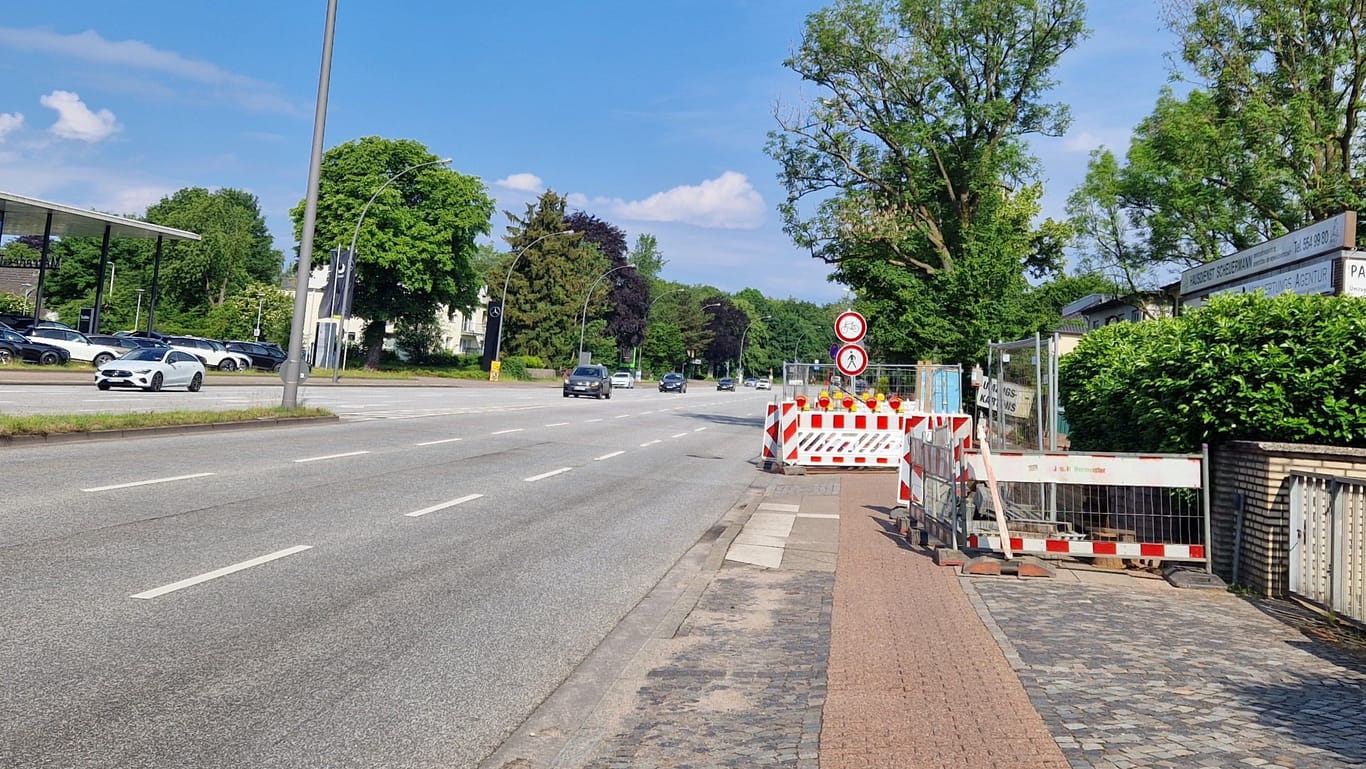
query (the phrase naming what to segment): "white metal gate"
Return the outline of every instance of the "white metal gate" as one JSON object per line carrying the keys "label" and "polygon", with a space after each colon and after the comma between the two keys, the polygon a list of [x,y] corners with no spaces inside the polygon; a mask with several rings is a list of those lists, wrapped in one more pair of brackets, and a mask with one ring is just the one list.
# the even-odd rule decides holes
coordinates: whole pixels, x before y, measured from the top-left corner
{"label": "white metal gate", "polygon": [[1290,477],[1290,592],[1356,622],[1366,623],[1366,480],[1306,474],[1295,474]]}

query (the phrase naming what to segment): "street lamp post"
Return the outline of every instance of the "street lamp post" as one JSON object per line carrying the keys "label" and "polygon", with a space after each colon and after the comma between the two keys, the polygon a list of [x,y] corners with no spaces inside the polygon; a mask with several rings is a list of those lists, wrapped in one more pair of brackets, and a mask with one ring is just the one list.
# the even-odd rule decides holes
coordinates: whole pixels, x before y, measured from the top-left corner
{"label": "street lamp post", "polygon": [[752,321],[747,325],[741,336],[738,371],[738,377],[743,383],[744,379],[743,374],[744,370],[743,365],[743,358],[745,342],[748,332],[753,325],[760,320],[767,320],[772,319],[772,315],[766,315]]}
{"label": "street lamp post", "polygon": [[22,314],[27,315],[28,311],[27,305],[29,296],[30,296],[33,290],[33,284],[29,283],[20,283],[21,286],[24,290],[22,308]]}
{"label": "street lamp post", "polygon": [[574,230],[570,229],[559,232],[542,235],[529,243],[517,252],[509,266],[505,279],[499,308],[503,311],[503,317],[499,322],[495,340],[495,348],[492,360],[497,362],[500,357],[503,322],[506,318],[506,298],[511,275],[514,267],[524,253],[541,241],[550,237],[575,234]]}
{"label": "street lamp post", "polygon": [[586,328],[586,316],[588,307],[592,294],[598,283],[608,276],[620,270],[627,269],[634,269],[635,266],[630,263],[611,268],[598,277],[590,287],[585,298],[582,316],[580,337],[578,351],[580,359],[582,359],[584,344],[584,339]]}
{"label": "street lamp post", "polygon": [[[408,173],[421,168],[436,165],[444,165],[452,162],[452,158],[443,158],[412,165],[391,176],[377,188],[363,207],[356,223],[348,252],[350,265],[349,269],[354,270],[356,266],[356,248],[359,232],[368,210],[382,192],[391,184]],[[333,342],[334,350],[333,360],[334,364],[332,380],[335,384],[339,379],[339,368],[342,332],[346,322],[349,318],[348,301],[352,282],[349,273],[339,286],[335,284],[338,278],[335,272],[337,265],[333,265],[334,274],[334,298],[340,293],[340,300],[334,299],[334,307],[338,306],[348,311],[342,318]]]}
{"label": "street lamp post", "polygon": [[[261,342],[261,324],[264,296],[264,295],[258,297],[258,312],[254,329],[254,341]],[[141,289],[139,289],[139,298],[140,300]]]}
{"label": "street lamp post", "polygon": [[133,330],[139,330],[140,318],[140,310],[143,296],[145,289],[140,288],[136,289],[137,297],[137,302],[135,312],[135,321],[133,325]]}

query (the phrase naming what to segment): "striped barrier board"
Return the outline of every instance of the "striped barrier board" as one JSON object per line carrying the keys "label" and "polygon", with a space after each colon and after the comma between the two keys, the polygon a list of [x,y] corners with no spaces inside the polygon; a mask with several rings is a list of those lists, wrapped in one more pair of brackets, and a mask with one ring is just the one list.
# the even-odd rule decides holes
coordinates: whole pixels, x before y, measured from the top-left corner
{"label": "striped barrier board", "polygon": [[767,462],[776,461],[780,449],[779,436],[778,403],[767,403],[766,408],[764,431],[761,450],[761,459]]}
{"label": "striped barrier board", "polygon": [[[1196,544],[1192,545],[1141,542],[1130,542],[1010,537],[1011,551],[1027,554],[1111,557],[1130,559],[1152,558],[1181,561],[1204,561],[1206,557],[1205,546]],[[968,547],[997,551],[1002,551],[1000,536],[972,535],[968,537]]]}

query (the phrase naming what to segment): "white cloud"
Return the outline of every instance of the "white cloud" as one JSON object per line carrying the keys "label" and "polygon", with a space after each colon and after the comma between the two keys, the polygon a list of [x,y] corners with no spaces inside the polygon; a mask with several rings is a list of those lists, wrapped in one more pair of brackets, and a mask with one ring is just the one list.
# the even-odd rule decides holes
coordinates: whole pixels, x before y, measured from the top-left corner
{"label": "white cloud", "polygon": [[544,189],[543,179],[531,173],[516,173],[494,182],[495,185],[507,189],[538,193]]}
{"label": "white cloud", "polygon": [[704,181],[697,185],[682,185],[638,201],[627,201],[617,198],[588,198],[580,194],[567,196],[571,205],[605,209],[615,216],[636,221],[679,222],[707,228],[734,229],[753,229],[762,226],[765,220],[765,205],[762,197],[750,183],[745,175],[734,171],[726,171],[717,178]]}
{"label": "white cloud", "polygon": [[40,97],[40,103],[58,113],[58,120],[50,129],[53,133],[62,138],[81,140],[93,143],[104,139],[119,129],[114,114],[105,108],[97,112],[91,111],[80,99],[79,95],[73,92],[59,90]]}
{"label": "white cloud", "polygon": [[275,86],[222,68],[212,63],[188,58],[176,52],[161,50],[139,40],[111,41],[92,30],[66,35],[40,28],[27,29],[0,27],[0,47],[21,51],[50,54],[93,63],[105,68],[141,70],[163,74],[197,83],[216,87],[248,110],[292,113],[298,110],[278,94]]}
{"label": "white cloud", "polygon": [[5,135],[21,127],[24,121],[24,116],[19,113],[0,113],[0,141],[4,140]]}
{"label": "white cloud", "polygon": [[1106,132],[1102,132],[1087,130],[1069,134],[1063,138],[1063,146],[1067,151],[1087,155],[1093,150],[1103,146],[1121,157],[1127,149],[1131,132],[1123,129],[1117,129]]}

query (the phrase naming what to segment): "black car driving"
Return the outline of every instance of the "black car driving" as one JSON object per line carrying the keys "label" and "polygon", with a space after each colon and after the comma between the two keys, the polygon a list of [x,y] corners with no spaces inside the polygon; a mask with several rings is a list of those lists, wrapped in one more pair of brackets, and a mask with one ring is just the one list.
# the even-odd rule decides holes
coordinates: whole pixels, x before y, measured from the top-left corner
{"label": "black car driving", "polygon": [[686,378],[680,373],[672,372],[667,374],[660,380],[659,387],[659,392],[669,392],[686,393],[687,385]]}
{"label": "black car driving", "polygon": [[725,377],[717,380],[717,391],[735,391],[736,387],[735,379],[729,377]]}

